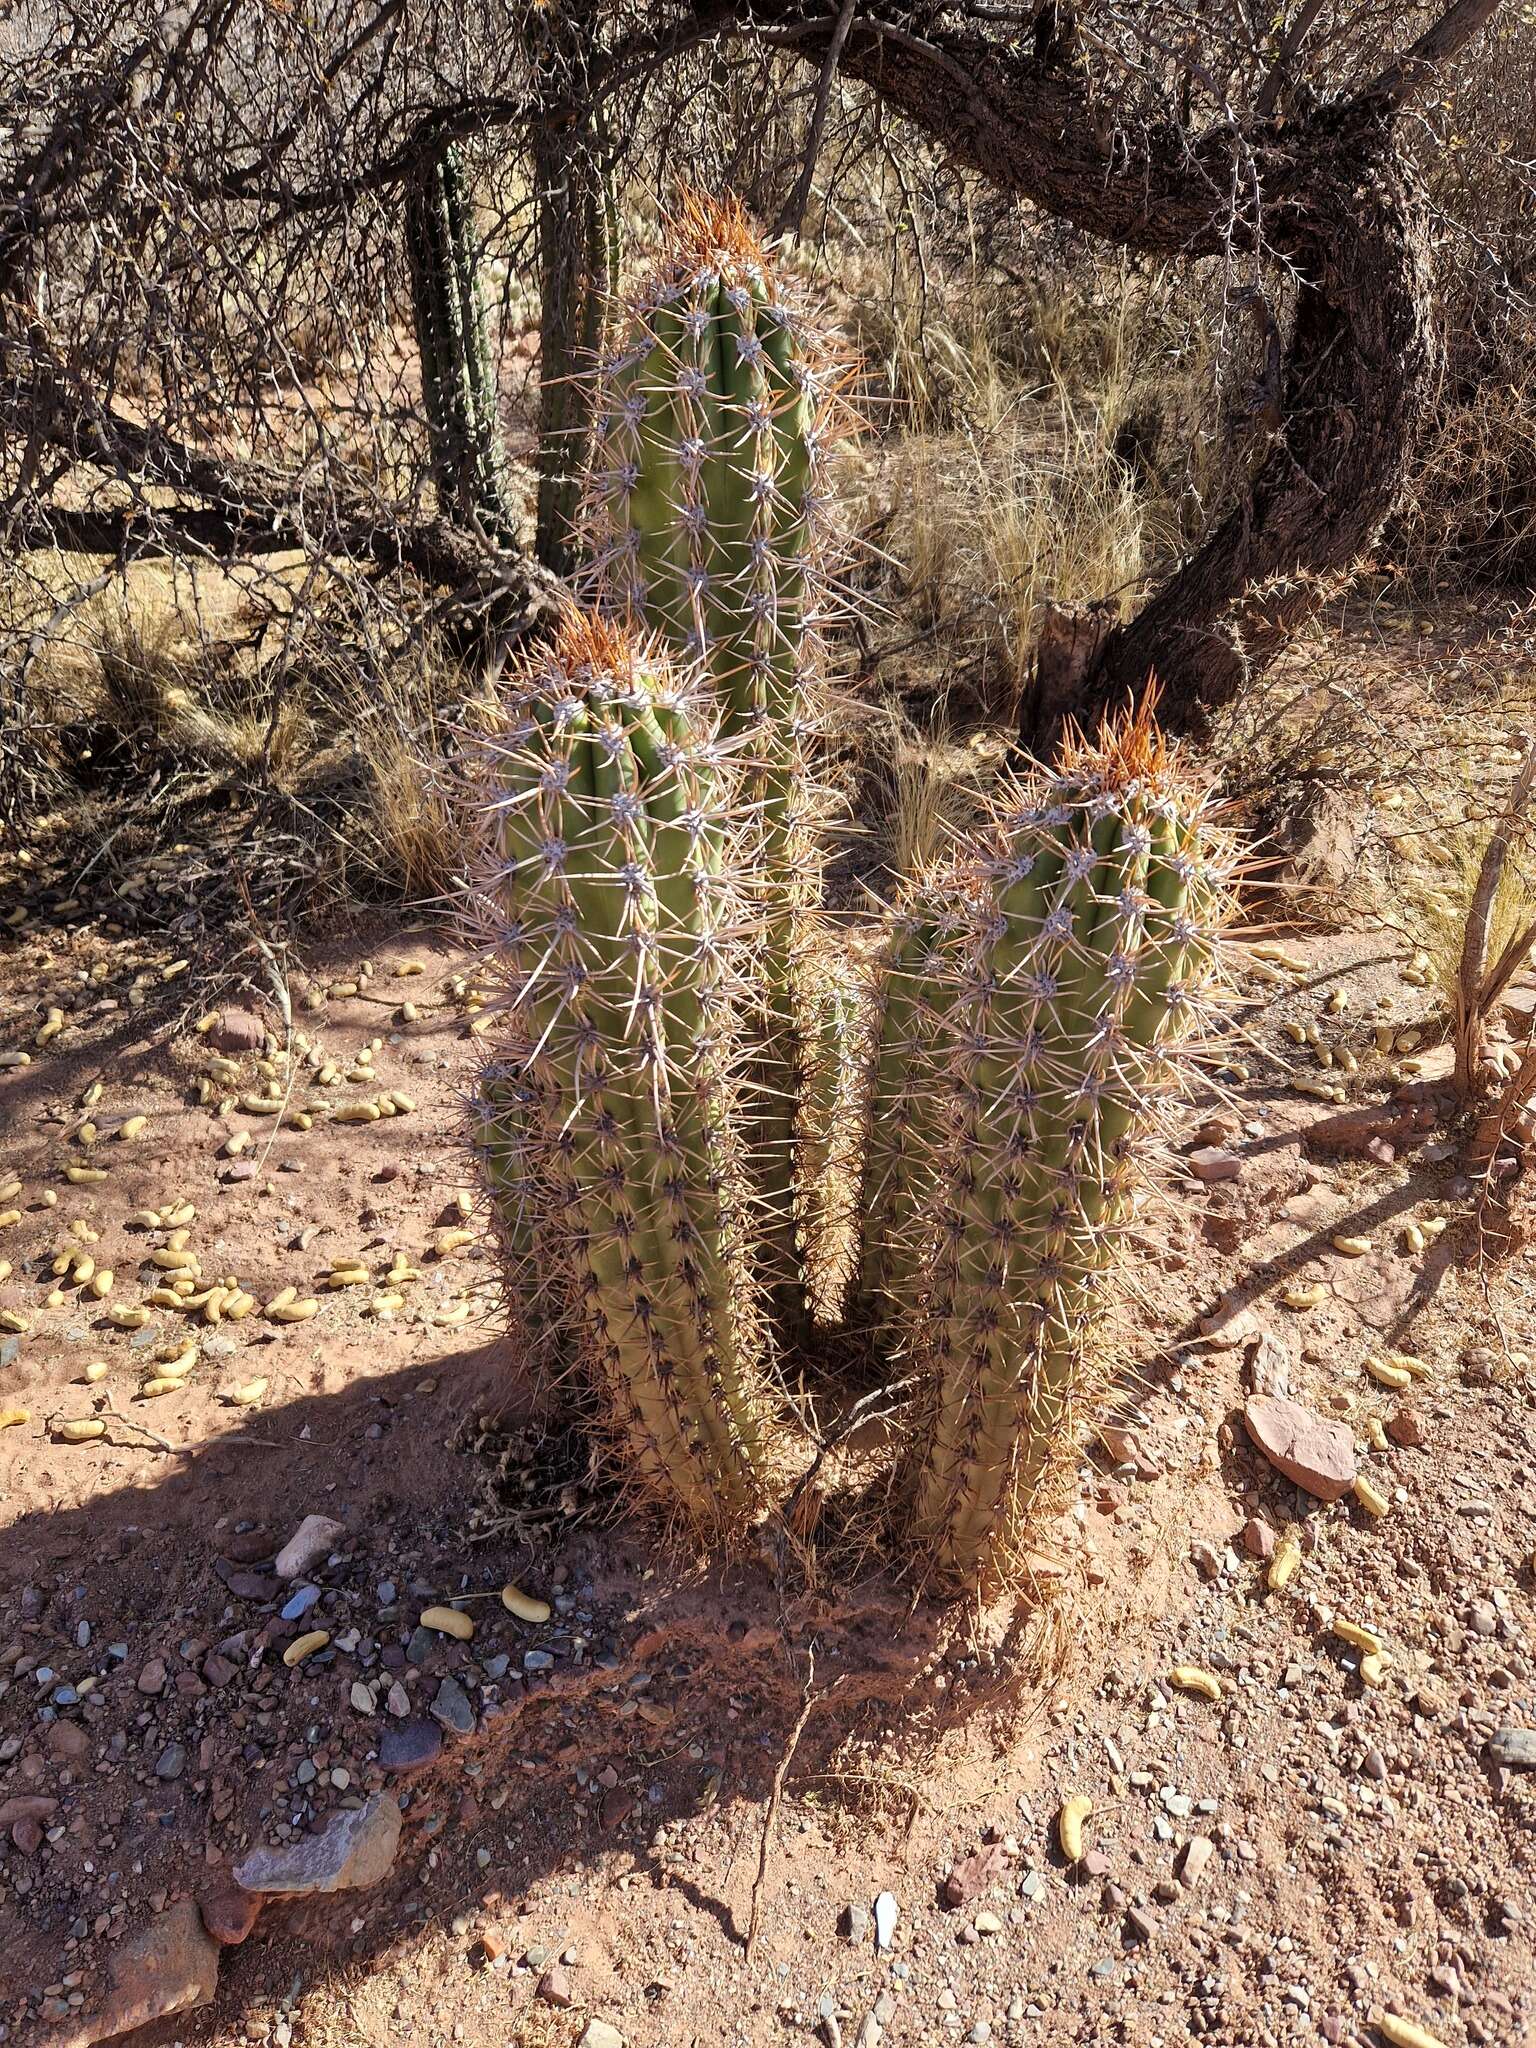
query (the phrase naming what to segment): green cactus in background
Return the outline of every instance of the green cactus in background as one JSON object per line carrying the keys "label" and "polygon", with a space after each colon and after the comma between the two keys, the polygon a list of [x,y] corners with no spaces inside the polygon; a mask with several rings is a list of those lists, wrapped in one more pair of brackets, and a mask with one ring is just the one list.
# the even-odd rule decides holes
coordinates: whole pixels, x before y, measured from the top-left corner
{"label": "green cactus in background", "polygon": [[793,1271],[797,1220],[806,1223],[806,1175],[794,1167],[795,1101],[814,1057],[812,998],[804,972],[810,917],[822,898],[821,810],[810,765],[823,710],[819,635],[832,607],[836,544],[824,483],[828,451],[845,424],[841,362],[789,291],[739,206],[690,200],[672,224],[658,270],[615,318],[616,350],[597,379],[597,442],[582,517],[591,600],[604,614],[641,620],[686,659],[701,661],[719,700],[722,738],[739,747],[748,766],[744,794],[758,814],[766,912],[759,1095],[753,1142],[758,1182],[774,1218],[779,1279]]}
{"label": "green cactus in background", "polygon": [[938,1582],[956,1586],[1005,1575],[1023,1523],[1073,1442],[1072,1418],[1096,1370],[1090,1335],[1105,1273],[1132,1214],[1135,1182],[1154,1128],[1155,1105],[1186,1071],[1226,900],[1202,800],[1165,756],[1152,728],[1143,720],[1107,731],[1098,749],[1079,747],[1040,788],[1000,816],[987,844],[956,877],[969,925],[951,1013],[919,1087],[943,1092],[926,1172],[931,1199],[912,1220],[911,1246],[922,1249],[918,1307],[899,1297],[927,1409],[907,1488],[911,1530]]}
{"label": "green cactus in background", "polygon": [[753,917],[733,870],[741,817],[736,775],[682,692],[665,653],[597,620],[568,617],[553,644],[527,657],[507,682],[504,729],[487,740],[480,808],[486,852],[477,895],[510,1020],[482,1101],[482,1152],[503,1210],[513,1195],[533,1219],[502,1234],[563,1274],[567,1315],[577,1324],[610,1429],[642,1489],[681,1505],[703,1530],[738,1528],[763,1498],[769,1402],[761,1299],[745,1229],[746,1186],[737,1112],[739,975],[751,966]]}
{"label": "green cactus in background", "polygon": [[489,341],[463,157],[452,143],[437,150],[412,183],[407,193],[405,233],[433,471],[441,504],[451,515],[481,525],[492,539],[503,545],[516,545],[518,522],[507,481],[499,424],[495,367]]}

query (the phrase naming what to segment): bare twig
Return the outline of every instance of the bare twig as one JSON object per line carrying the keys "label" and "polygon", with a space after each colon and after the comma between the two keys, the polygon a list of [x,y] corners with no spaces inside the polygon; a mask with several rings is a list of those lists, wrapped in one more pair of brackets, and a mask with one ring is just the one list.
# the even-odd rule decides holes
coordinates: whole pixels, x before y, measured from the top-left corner
{"label": "bare twig", "polygon": [[753,1883],[745,1953],[752,1957],[759,1930],[762,1896],[773,1836],[786,1780],[800,1740],[815,1709],[836,1691],[839,1679],[827,1693],[817,1694],[813,1691],[815,1659],[813,1650],[808,1653],[808,1666],[801,1709],[775,1772],[760,1841],[757,1870]]}
{"label": "bare twig", "polygon": [[1478,1085],[1490,1006],[1519,966],[1519,957],[1511,963],[1507,947],[1490,977],[1487,958],[1494,907],[1513,842],[1520,832],[1536,775],[1536,737],[1527,737],[1525,757],[1505,809],[1495,825],[1482,859],[1468,912],[1454,1002],[1455,1084],[1459,1100],[1468,1101]]}

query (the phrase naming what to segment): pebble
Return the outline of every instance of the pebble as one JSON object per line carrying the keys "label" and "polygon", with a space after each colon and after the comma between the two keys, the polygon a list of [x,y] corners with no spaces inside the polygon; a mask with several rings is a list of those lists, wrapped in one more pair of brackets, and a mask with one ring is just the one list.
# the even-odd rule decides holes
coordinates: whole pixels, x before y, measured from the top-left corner
{"label": "pebble", "polygon": [[163,1660],[156,1658],[150,1660],[142,1669],[136,1682],[137,1691],[149,1696],[156,1696],[164,1690],[167,1680],[167,1671]]}
{"label": "pebble", "polygon": [[395,1775],[406,1775],[430,1766],[441,1753],[443,1738],[440,1729],[430,1721],[415,1719],[384,1727],[379,1743],[378,1759],[381,1769]]}
{"label": "pebble", "polygon": [[282,1620],[293,1621],[301,1618],[322,1598],[322,1589],[314,1585],[305,1585],[297,1590],[284,1605],[280,1611]]}
{"label": "pebble", "polygon": [[155,1766],[156,1776],[163,1780],[172,1781],[179,1779],[185,1770],[187,1762],[187,1751],[184,1745],[172,1741],[161,1753]]}
{"label": "pebble", "polygon": [[430,1710],[433,1718],[452,1733],[462,1736],[472,1735],[476,1727],[476,1714],[473,1706],[461,1685],[451,1676],[441,1680]]}
{"label": "pebble", "polygon": [[872,1927],[871,1913],[865,1905],[851,1902],[844,1910],[842,1917],[842,1931],[846,1939],[856,1944],[862,1944],[868,1940]]}
{"label": "pebble", "polygon": [[1198,1181],[1209,1184],[1235,1180],[1240,1176],[1243,1162],[1239,1156],[1221,1147],[1205,1146],[1192,1151],[1187,1157],[1190,1170]]}
{"label": "pebble", "polygon": [[1490,1760],[1498,1767],[1516,1769],[1536,1769],[1536,1729],[1505,1727],[1489,1739],[1487,1747]]}
{"label": "pebble", "polygon": [[881,1891],[874,1904],[874,1918],[877,1950],[886,1951],[891,1947],[895,1929],[899,1915],[899,1905],[894,1895],[888,1891]]}
{"label": "pebble", "polygon": [[1251,1556],[1266,1564],[1273,1555],[1277,1539],[1276,1531],[1262,1517],[1250,1517],[1243,1527],[1241,1538],[1244,1549]]}
{"label": "pebble", "polygon": [[568,1974],[562,1964],[556,1962],[543,1972],[537,1988],[537,1994],[546,2003],[559,2009],[567,2009],[575,2003],[575,1997]]}
{"label": "pebble", "polygon": [[602,2020],[594,2018],[589,2020],[577,2043],[577,2048],[625,2048],[624,2038],[615,2027]]}

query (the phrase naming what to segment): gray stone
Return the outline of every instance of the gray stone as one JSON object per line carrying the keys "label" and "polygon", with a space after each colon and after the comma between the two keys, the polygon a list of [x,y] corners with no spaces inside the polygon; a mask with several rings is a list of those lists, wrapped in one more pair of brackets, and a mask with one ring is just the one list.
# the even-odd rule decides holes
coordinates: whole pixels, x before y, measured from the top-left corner
{"label": "gray stone", "polygon": [[359,1808],[333,1814],[323,1833],[275,1847],[256,1849],[234,1868],[235,1880],[246,1889],[263,1894],[306,1895],[370,1888],[387,1876],[398,1846],[402,1817],[399,1805],[390,1794],[375,1794]]}
{"label": "gray stone", "polygon": [[459,1682],[450,1676],[441,1681],[430,1709],[433,1718],[452,1733],[461,1736],[473,1735],[476,1725],[476,1716],[474,1708]]}
{"label": "gray stone", "polygon": [[155,1768],[156,1776],[163,1780],[174,1781],[182,1777],[187,1761],[187,1752],[184,1745],[174,1742],[164,1748],[158,1759]]}
{"label": "gray stone", "polygon": [[1498,1731],[1489,1741],[1487,1746],[1490,1759],[1496,1766],[1514,1769],[1536,1769],[1536,1730],[1507,1727]]}
{"label": "gray stone", "polygon": [[280,1609],[280,1618],[289,1621],[301,1619],[322,1597],[320,1587],[313,1585],[305,1585],[297,1590]]}
{"label": "gray stone", "polygon": [[861,1945],[868,1940],[872,1929],[872,1920],[870,1910],[862,1904],[850,1903],[844,1910],[842,1917],[842,1932],[847,1940]]}
{"label": "gray stone", "polygon": [[522,1660],[524,1670],[528,1672],[542,1672],[552,1668],[555,1660],[552,1653],[542,1650],[530,1650],[525,1652]]}
{"label": "gray stone", "polygon": [[337,1545],[346,1535],[345,1525],[331,1517],[313,1514],[305,1517],[294,1534],[277,1555],[274,1568],[279,1577],[285,1579],[297,1578]]}
{"label": "gray stone", "polygon": [[380,1737],[378,1759],[381,1768],[394,1775],[404,1776],[427,1767],[437,1760],[442,1748],[442,1733],[429,1721],[414,1718],[397,1725],[386,1725]]}

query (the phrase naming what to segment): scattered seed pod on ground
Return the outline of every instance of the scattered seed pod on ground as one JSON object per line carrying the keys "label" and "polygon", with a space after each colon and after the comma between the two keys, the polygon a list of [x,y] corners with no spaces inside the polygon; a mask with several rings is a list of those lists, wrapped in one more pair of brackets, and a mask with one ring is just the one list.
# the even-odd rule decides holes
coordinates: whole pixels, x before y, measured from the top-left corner
{"label": "scattered seed pod on ground", "polygon": [[329,1632],[323,1629],[315,1629],[300,1636],[288,1645],[283,1654],[283,1663],[290,1668],[295,1667],[325,1647],[330,1641]]}
{"label": "scattered seed pod on ground", "polygon": [[548,1602],[526,1593],[513,1584],[507,1584],[502,1588],[501,1599],[505,1609],[524,1621],[534,1625],[541,1625],[551,1618],[552,1610]]}
{"label": "scattered seed pod on ground", "polygon": [[1222,1686],[1215,1674],[1201,1667],[1182,1665],[1174,1667],[1169,1674],[1169,1681],[1178,1690],[1215,1702],[1222,1698]]}
{"label": "scattered seed pod on ground", "polygon": [[475,1632],[475,1624],[470,1616],[454,1608],[439,1605],[427,1608],[419,1615],[419,1624],[424,1627],[466,1642],[472,1639]]}
{"label": "scattered seed pod on ground", "polygon": [[1057,1826],[1058,1841],[1062,1854],[1073,1865],[1080,1863],[1085,1852],[1084,1827],[1093,1810],[1093,1800],[1087,1795],[1076,1795],[1065,1802],[1059,1810]]}

